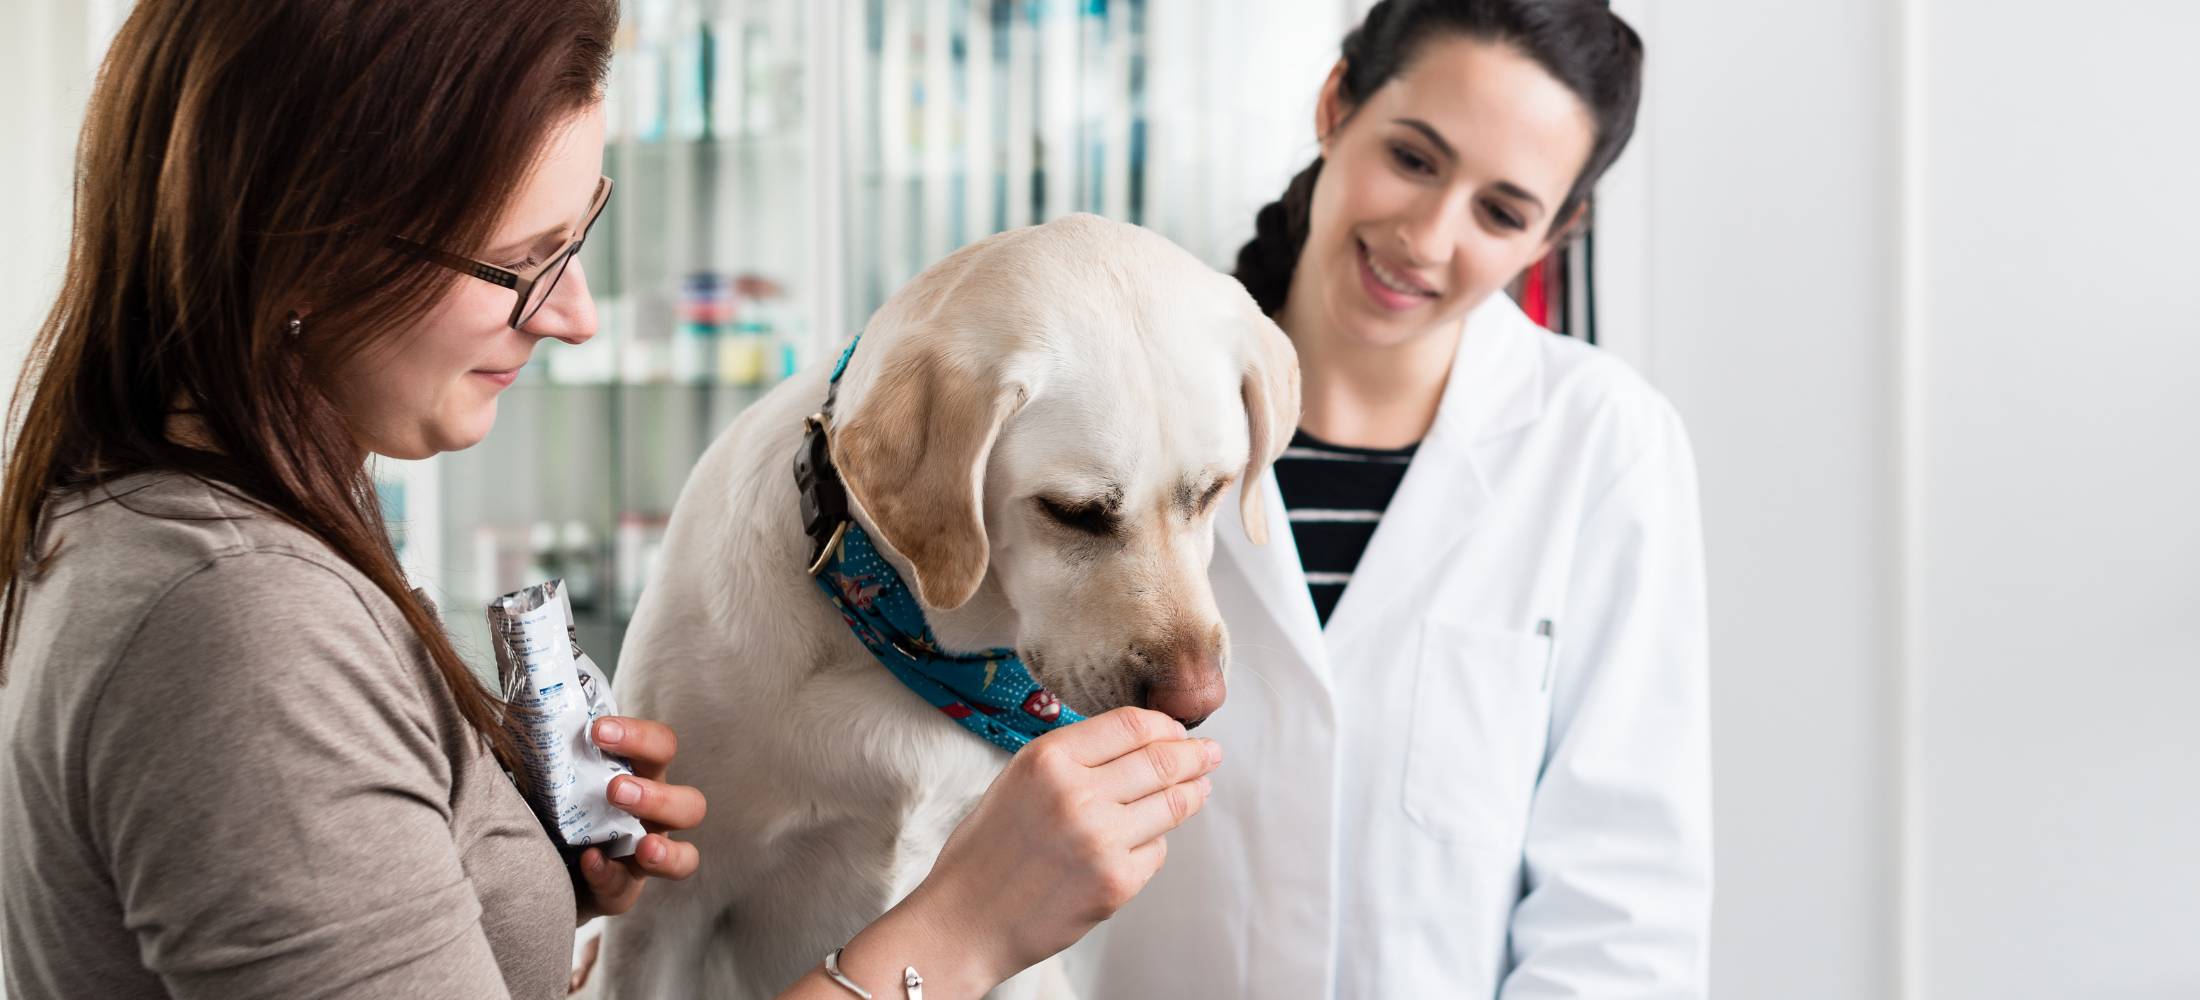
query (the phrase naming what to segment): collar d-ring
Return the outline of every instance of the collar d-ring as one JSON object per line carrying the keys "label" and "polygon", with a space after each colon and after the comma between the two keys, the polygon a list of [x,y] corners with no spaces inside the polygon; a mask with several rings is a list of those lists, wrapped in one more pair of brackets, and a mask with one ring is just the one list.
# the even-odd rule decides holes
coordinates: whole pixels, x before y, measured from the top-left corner
{"label": "collar d-ring", "polygon": [[814,577],[821,573],[846,534],[850,521],[842,520],[835,528],[832,534],[807,570],[807,574]]}

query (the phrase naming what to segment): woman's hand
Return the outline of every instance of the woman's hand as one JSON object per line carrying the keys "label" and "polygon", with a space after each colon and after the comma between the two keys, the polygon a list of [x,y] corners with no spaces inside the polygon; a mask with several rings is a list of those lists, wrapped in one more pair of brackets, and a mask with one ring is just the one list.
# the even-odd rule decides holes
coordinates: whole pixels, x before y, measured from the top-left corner
{"label": "woman's hand", "polygon": [[588,891],[580,901],[580,919],[625,913],[635,905],[647,877],[685,879],[695,871],[700,859],[695,845],[666,837],[665,831],[691,829],[700,823],[707,809],[703,794],[692,786],[664,784],[664,776],[677,748],[677,738],[670,728],[654,721],[609,715],[594,722],[592,736],[599,748],[628,759],[635,773],[614,778],[608,791],[611,803],[642,820],[647,832],[630,858],[608,860],[599,847],[585,850],[578,864]]}
{"label": "woman's hand", "polygon": [[842,954],[842,969],[859,983],[899,984],[904,965],[917,965],[933,998],[977,997],[1013,974],[1064,949],[1137,894],[1163,865],[1166,834],[1202,808],[1210,789],[1207,774],[1221,762],[1221,748],[1211,740],[1187,739],[1184,727],[1164,714],[1137,708],[1121,708],[1039,737],[1017,754],[947,841],[927,878],[909,897],[852,941]]}

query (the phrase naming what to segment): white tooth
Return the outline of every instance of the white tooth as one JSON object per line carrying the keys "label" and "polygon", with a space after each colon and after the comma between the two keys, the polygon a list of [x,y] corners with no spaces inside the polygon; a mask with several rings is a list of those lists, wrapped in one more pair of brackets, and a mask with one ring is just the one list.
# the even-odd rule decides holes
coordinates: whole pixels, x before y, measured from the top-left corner
{"label": "white tooth", "polygon": [[1380,282],[1393,291],[1406,291],[1399,287],[1399,283],[1396,278],[1378,264],[1374,264],[1373,268]]}
{"label": "white tooth", "polygon": [[1382,267],[1380,263],[1370,255],[1369,260],[1371,269],[1378,279],[1379,283],[1392,290],[1402,294],[1415,295],[1422,294],[1419,290],[1406,284]]}

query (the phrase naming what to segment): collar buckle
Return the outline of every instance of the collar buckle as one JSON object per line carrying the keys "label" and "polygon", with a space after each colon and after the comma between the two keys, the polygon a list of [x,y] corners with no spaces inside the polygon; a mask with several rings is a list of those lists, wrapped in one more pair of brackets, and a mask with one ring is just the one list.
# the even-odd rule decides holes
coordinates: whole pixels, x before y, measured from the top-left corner
{"label": "collar buckle", "polygon": [[845,535],[850,519],[847,491],[832,462],[830,450],[830,396],[825,408],[805,418],[804,439],[792,465],[799,498],[798,506],[804,532],[814,543],[808,572],[812,577],[820,573]]}

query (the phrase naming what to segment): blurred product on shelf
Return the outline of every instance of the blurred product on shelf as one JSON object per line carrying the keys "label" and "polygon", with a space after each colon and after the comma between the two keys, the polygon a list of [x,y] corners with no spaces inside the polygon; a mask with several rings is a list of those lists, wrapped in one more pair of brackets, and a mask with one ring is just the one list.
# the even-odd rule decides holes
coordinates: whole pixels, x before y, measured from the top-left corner
{"label": "blurred product on shelf", "polygon": [[559,574],[566,581],[568,598],[577,614],[596,611],[602,598],[600,565],[603,559],[595,534],[583,520],[573,519],[565,523],[560,534],[557,554]]}
{"label": "blurred product on shelf", "polygon": [[618,381],[628,385],[639,385],[669,381],[672,373],[670,344],[663,334],[652,335],[645,331],[638,331],[625,341],[621,355]]}
{"label": "blurred product on shelf", "polygon": [[1554,332],[1596,343],[1594,284],[1593,279],[1594,229],[1584,229],[1579,237],[1560,247],[1528,268],[1504,291],[1517,302],[1531,321]]}
{"label": "blurred product on shelf", "polygon": [[665,63],[670,85],[666,88],[671,135],[678,140],[692,142],[712,137],[712,99],[708,85],[714,61],[714,33],[709,23],[699,15],[693,0],[682,0],[673,9],[674,34]]}
{"label": "blurred product on shelf", "polygon": [[[583,638],[609,670],[662,543],[663,520],[704,448],[750,404],[803,366],[832,356],[892,290],[941,255],[991,233],[1086,210],[1155,228],[1215,265],[1227,265],[1259,208],[1304,161],[1305,107],[1344,27],[1344,11],[1329,0],[731,0],[626,0],[608,87],[604,172],[621,183],[577,263],[596,305],[596,336],[578,345],[548,342],[499,403],[498,431],[476,448],[408,466],[382,498],[406,568],[444,607],[462,610],[539,578],[563,576]],[[477,615],[445,617],[484,656],[488,638]],[[1247,18],[1292,27],[1245,35]]]}
{"label": "blurred product on shelf", "polygon": [[470,605],[491,599],[503,592],[516,588],[529,572],[528,547],[509,537],[511,529],[489,524],[481,524],[472,531],[472,551],[471,570],[474,587],[465,604]]}
{"label": "blurred product on shelf", "polygon": [[400,566],[409,565],[417,553],[412,551],[412,535],[407,506],[407,484],[402,478],[385,475],[378,468],[373,480],[379,506]]}
{"label": "blurred product on shelf", "polygon": [[669,520],[668,514],[627,511],[619,514],[614,541],[613,565],[615,574],[613,607],[616,613],[623,617],[631,615],[647,582],[652,578],[661,555],[664,536]]}
{"label": "blurred product on shelf", "polygon": [[679,318],[673,340],[671,366],[673,380],[683,382],[696,382],[711,379],[723,333],[734,312],[731,285],[723,275],[711,272],[699,272],[688,276],[683,283]]}
{"label": "blurred product on shelf", "polygon": [[560,576],[557,546],[557,528],[551,523],[538,521],[531,525],[528,535],[527,555],[528,559],[522,578],[528,580],[540,580]]}
{"label": "blurred product on shelf", "polygon": [[744,318],[737,322],[720,347],[718,359],[718,378],[723,384],[735,386],[755,386],[762,382],[764,375],[764,342],[769,338],[768,329],[754,318]]}

